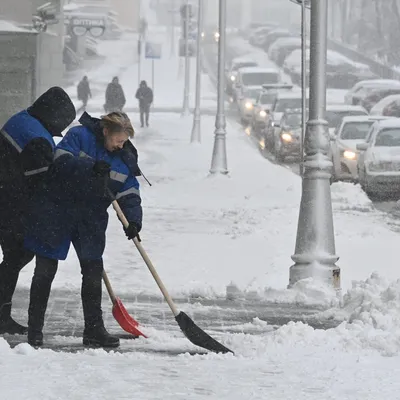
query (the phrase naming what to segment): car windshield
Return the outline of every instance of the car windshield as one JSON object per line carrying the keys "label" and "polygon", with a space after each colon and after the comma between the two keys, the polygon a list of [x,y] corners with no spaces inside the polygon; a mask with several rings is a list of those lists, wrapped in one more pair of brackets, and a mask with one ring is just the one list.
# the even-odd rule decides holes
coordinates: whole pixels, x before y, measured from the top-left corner
{"label": "car windshield", "polygon": [[245,98],[256,99],[260,94],[261,89],[252,89],[250,90],[245,90],[244,94]]}
{"label": "car windshield", "polygon": [[346,123],[342,129],[340,136],[342,140],[365,140],[366,137],[374,121],[366,121],[364,122],[350,122]]}
{"label": "car windshield", "polygon": [[267,94],[262,94],[260,98],[260,104],[273,104],[275,100],[276,96],[276,93],[265,93]]}
{"label": "car windshield", "polygon": [[241,68],[248,67],[256,67],[257,65],[257,63],[255,62],[242,62],[237,64],[232,67],[232,71],[236,71]]}
{"label": "car windshield", "polygon": [[289,114],[288,116],[287,114],[285,121],[285,125],[292,128],[296,128],[300,126],[301,126],[301,114]]}
{"label": "car windshield", "polygon": [[255,73],[244,73],[242,77],[242,81],[245,86],[255,86],[259,85],[260,86],[263,84],[271,84],[278,83],[279,81],[279,74],[272,72],[273,73],[269,73],[261,72],[257,73],[253,72]]}
{"label": "car windshield", "polygon": [[300,98],[293,98],[291,99],[279,99],[277,102],[275,109],[276,112],[284,112],[288,109],[297,109],[302,107],[302,99]]}
{"label": "car windshield", "polygon": [[325,116],[328,123],[328,127],[331,128],[336,128],[341,122],[344,116],[350,116],[367,115],[367,113],[362,111],[348,110],[344,111],[326,111],[326,116]]}
{"label": "car windshield", "polygon": [[382,147],[400,147],[400,128],[386,128],[388,129],[384,129],[378,133],[376,138],[375,141],[375,146]]}

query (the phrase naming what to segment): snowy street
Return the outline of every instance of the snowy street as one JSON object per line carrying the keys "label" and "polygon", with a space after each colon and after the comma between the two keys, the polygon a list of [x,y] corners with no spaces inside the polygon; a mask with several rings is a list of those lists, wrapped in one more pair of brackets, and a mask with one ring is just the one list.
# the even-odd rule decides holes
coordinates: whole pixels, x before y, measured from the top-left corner
{"label": "snowy street", "polygon": [[[332,185],[336,249],[341,270],[342,298],[333,290],[310,278],[287,289],[295,244],[301,193],[301,178],[290,169],[271,162],[256,151],[252,140],[234,118],[228,118],[227,133],[228,176],[209,176],[214,139],[216,95],[212,79],[203,71],[202,94],[201,144],[189,144],[193,116],[181,117],[184,81],[182,60],[171,50],[167,29],[149,24],[150,39],[163,45],[162,59],[155,61],[154,102],[149,128],[140,128],[136,98],[138,67],[135,51],[136,34],[125,33],[121,40],[100,43],[104,62],[87,73],[92,86],[93,98],[89,100],[87,111],[94,116],[103,115],[104,91],[113,76],[118,76],[127,97],[126,109],[136,130],[133,142],[139,153],[139,165],[152,187],[139,177],[144,214],[142,242],[170,294],[180,310],[185,311],[202,328],[236,354],[213,354],[190,343],[181,332],[150,273],[132,242],[127,240],[120,223],[111,207],[104,264],[115,291],[131,314],[137,319],[148,338],[129,339],[111,315],[111,303],[104,288],[103,309],[107,329],[121,337],[121,348],[112,351],[85,349],[81,346],[83,323],[80,295],[81,275],[77,258],[73,249],[65,262],[61,262],[53,286],[44,332],[46,347],[37,350],[28,345],[25,337],[16,335],[0,338],[0,399],[33,400],[185,399],[274,400],[398,400],[400,391],[400,246],[400,223],[377,209],[359,186],[341,182]],[[12,313],[20,323],[26,324],[30,285],[34,266],[33,262],[21,271]],[[141,78],[152,84],[151,61],[142,59]],[[191,85],[190,108],[194,105],[195,58],[191,62]],[[79,109],[75,84],[65,88]]]}

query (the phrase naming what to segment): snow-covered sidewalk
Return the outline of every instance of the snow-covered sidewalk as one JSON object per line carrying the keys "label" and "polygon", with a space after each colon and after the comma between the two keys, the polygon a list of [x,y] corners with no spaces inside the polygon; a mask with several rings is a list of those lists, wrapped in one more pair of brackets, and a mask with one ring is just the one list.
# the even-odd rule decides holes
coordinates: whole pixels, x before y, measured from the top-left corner
{"label": "snow-covered sidewalk", "polygon": [[[235,351],[236,355],[172,355],[167,351],[177,349],[188,350],[193,348],[178,330],[146,328],[150,338],[123,342],[125,354],[91,350],[70,354],[41,350],[36,351],[23,343],[12,350],[0,338],[0,350],[2,362],[0,384],[4,398],[30,399],[131,399],[133,394],[143,399],[263,399],[330,399],[373,400],[383,397],[392,400],[398,399],[399,383],[400,283],[390,283],[376,275],[359,285],[346,296],[344,309],[325,312],[325,317],[351,317],[352,324],[344,322],[337,328],[324,331],[314,329],[302,323],[290,323],[275,331],[264,321],[257,319],[213,334]],[[155,115],[152,129],[138,131],[135,141],[141,156],[141,166],[154,186],[142,186],[145,219],[142,240],[171,294],[182,296],[225,296],[227,285],[233,282],[245,296],[283,300],[318,299],[315,291],[309,291],[315,284],[309,282],[292,291],[286,290],[290,257],[294,244],[300,189],[300,179],[284,168],[271,164],[256,153],[250,141],[234,126],[228,125],[228,149],[230,176],[208,176],[213,138],[213,119],[203,117],[203,145],[190,145],[189,140],[191,120],[172,115]],[[333,192],[338,250],[340,255],[344,286],[349,287],[351,278],[365,278],[374,270],[391,279],[399,277],[395,264],[397,235],[386,228],[361,191],[350,185],[336,185]],[[158,294],[156,286],[132,245],[124,236],[116,218],[112,216],[105,259],[110,278],[118,291]],[[71,255],[60,267],[54,286],[79,289],[80,275],[75,256]],[[27,285],[32,272],[25,268],[21,284]],[[379,263],[385,253],[392,256]],[[59,337],[64,344],[72,340]]]}
{"label": "snow-covered sidewalk", "polygon": [[[171,355],[168,350],[191,350],[195,349],[178,330],[151,326],[152,306],[146,328],[150,338],[122,342],[125,353],[88,350],[75,354],[33,349],[25,343],[13,349],[0,337],[0,377],[1,399],[49,400],[158,399],[282,399],[395,400],[399,399],[400,349],[400,283],[398,233],[391,231],[358,186],[341,183],[332,185],[337,252],[342,273],[342,285],[345,291],[344,307],[324,311],[322,318],[348,319],[333,330],[315,330],[304,323],[290,323],[275,330],[266,322],[257,318],[233,327],[220,327],[211,332],[237,355]],[[202,297],[213,300],[226,298],[228,292],[234,299],[230,306],[246,308],[247,302],[319,303],[328,308],[334,299],[331,293],[311,279],[299,283],[291,290],[286,289],[295,241],[301,186],[300,178],[287,169],[271,163],[258,154],[250,140],[236,124],[227,123],[228,176],[209,176],[215,119],[206,116],[202,117],[202,145],[189,143],[192,118],[181,118],[178,114],[154,113],[151,118],[151,128],[137,130],[134,142],[138,149],[141,169],[154,186],[150,187],[141,179],[144,216],[142,242],[170,293],[177,299],[198,298],[199,303],[192,306],[181,304],[184,310],[198,308],[213,315],[218,306],[201,306]],[[159,290],[132,243],[127,240],[118,221],[111,209],[105,260],[105,266],[115,289],[121,297],[136,295],[160,296]],[[60,263],[53,290],[64,289],[79,293],[81,275],[76,257],[72,251],[67,261]],[[19,288],[29,288],[33,264],[22,270]],[[57,337],[59,341],[68,344],[80,339]],[[103,75],[99,81],[108,81],[108,72]],[[117,57],[104,67],[119,62]],[[137,114],[131,114],[132,119],[137,125]],[[92,103],[103,104],[97,96]],[[352,280],[361,280],[352,288]],[[168,312],[164,318],[174,319]],[[121,65],[129,59],[120,59]]]}

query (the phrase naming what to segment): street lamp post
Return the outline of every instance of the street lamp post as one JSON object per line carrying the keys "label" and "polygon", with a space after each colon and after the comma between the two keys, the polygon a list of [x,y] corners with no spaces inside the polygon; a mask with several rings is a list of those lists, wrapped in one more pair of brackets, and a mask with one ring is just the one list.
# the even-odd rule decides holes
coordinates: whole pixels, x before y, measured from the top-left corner
{"label": "street lamp post", "polygon": [[142,45],[142,40],[143,38],[141,30],[141,0],[139,0],[138,5],[138,28],[139,32],[138,45],[138,84],[139,86],[141,79],[141,71]]}
{"label": "street lamp post", "polygon": [[185,43],[185,61],[184,84],[184,94],[182,110],[182,116],[189,116],[190,114],[189,104],[190,76],[190,68],[189,45],[189,16],[190,18],[189,11],[189,0],[186,0],[186,4],[185,21],[184,20],[185,28],[185,32],[186,36],[184,37]]}
{"label": "street lamp post", "polygon": [[219,0],[219,30],[218,53],[218,91],[217,112],[215,126],[215,132],[214,143],[211,166],[210,173],[213,174],[217,173],[226,174],[228,173],[227,164],[226,141],[226,128],[225,105],[225,57],[226,35],[226,0]]}
{"label": "street lamp post", "polygon": [[302,182],[302,193],[299,217],[295,253],[292,258],[295,263],[290,269],[289,288],[299,280],[312,277],[338,289],[340,288],[340,269],[335,264],[339,257],[335,253],[335,247],[330,182],[332,164],[328,157],[330,143],[325,115],[326,105],[326,64],[327,42],[327,10],[328,0],[311,0],[310,47],[310,107],[305,138],[305,151],[304,174]]}
{"label": "street lamp post", "polygon": [[203,0],[198,0],[198,14],[197,37],[196,60],[196,94],[194,116],[192,131],[191,136],[191,143],[195,142],[200,143],[201,141],[201,114],[200,110],[201,94],[201,53],[202,55],[201,48],[202,38],[201,34],[203,30]]}
{"label": "street lamp post", "polygon": [[171,42],[170,47],[170,57],[173,57],[175,54],[175,9],[175,0],[171,0],[171,7],[170,11],[171,15],[171,34],[170,32],[171,37],[170,42]]}
{"label": "street lamp post", "polygon": [[310,4],[309,0],[289,0],[296,4],[301,5],[301,81],[302,103],[301,131],[300,154],[300,176],[304,176],[304,142],[306,127],[306,119],[307,97],[307,82],[306,75],[307,67],[306,63],[307,37],[306,14],[306,8],[310,9]]}

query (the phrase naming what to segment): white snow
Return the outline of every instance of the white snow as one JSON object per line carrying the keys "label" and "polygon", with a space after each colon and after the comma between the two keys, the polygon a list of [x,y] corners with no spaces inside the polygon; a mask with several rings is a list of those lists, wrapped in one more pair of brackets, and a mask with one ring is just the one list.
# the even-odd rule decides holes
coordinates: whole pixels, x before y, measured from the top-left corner
{"label": "white snow", "polygon": [[34,33],[34,31],[19,27],[19,26],[15,24],[11,21],[3,20],[0,19],[0,32],[13,32],[30,33]]}
{"label": "white snow", "polygon": [[[247,323],[229,328],[230,332],[210,332],[234,351],[236,355],[167,355],[163,350],[194,350],[180,332],[146,327],[150,339],[122,340],[122,348],[132,350],[123,354],[90,349],[76,354],[33,349],[25,343],[13,349],[0,338],[0,376],[1,398],[57,400],[159,399],[277,399],[398,400],[400,388],[400,323],[399,236],[386,225],[383,214],[377,211],[358,185],[342,183],[332,185],[336,246],[342,273],[343,307],[339,307],[334,293],[316,281],[308,279],[287,290],[290,256],[294,250],[301,186],[300,178],[287,169],[271,163],[259,155],[252,142],[234,122],[228,120],[227,131],[228,176],[208,176],[213,140],[214,118],[202,116],[202,145],[189,144],[192,118],[181,118],[179,114],[154,113],[151,117],[151,129],[138,129],[134,142],[139,150],[141,168],[154,186],[149,187],[141,180],[145,218],[141,241],[173,297],[236,298],[337,306],[322,313],[321,317],[344,321],[336,329],[317,330],[303,323],[289,323],[275,331],[266,321],[256,318]],[[111,215],[105,259],[105,267],[118,293],[159,295],[159,291],[132,243],[126,240],[119,222],[110,210]],[[134,56],[124,53],[128,46],[126,42],[109,42],[103,70],[93,71],[93,79],[101,88]],[[68,260],[60,265],[53,287],[77,289],[80,285],[80,273],[76,257],[72,250]],[[165,86],[160,85],[156,95],[176,105],[181,97],[181,81],[165,75]],[[132,64],[121,75],[126,85],[126,91],[133,99],[136,77]],[[157,83],[162,81],[161,71],[172,71],[177,59],[165,57],[157,70]],[[32,274],[32,265],[22,270],[19,287],[28,287]],[[93,99],[94,116],[101,114],[102,94]],[[79,343],[80,339],[59,337],[54,339],[70,346]],[[169,92],[164,91],[172,82],[176,90]],[[132,120],[137,124],[138,114],[131,113]],[[205,80],[205,91],[211,89]],[[189,308],[204,307],[196,304]]]}

